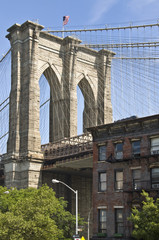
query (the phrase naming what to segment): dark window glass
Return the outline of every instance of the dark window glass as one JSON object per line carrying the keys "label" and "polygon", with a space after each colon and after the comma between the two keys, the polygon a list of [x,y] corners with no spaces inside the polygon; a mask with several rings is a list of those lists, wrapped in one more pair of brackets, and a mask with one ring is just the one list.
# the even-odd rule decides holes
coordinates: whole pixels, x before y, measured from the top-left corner
{"label": "dark window glass", "polygon": [[99,209],[98,214],[99,212],[99,227],[98,232],[102,233],[106,233],[106,209]]}
{"label": "dark window glass", "polygon": [[99,146],[98,150],[99,156],[99,161],[105,161],[106,159],[106,147],[104,144],[103,146]]}
{"label": "dark window glass", "polygon": [[121,170],[115,170],[115,190],[122,190],[123,188],[123,171]]}
{"label": "dark window glass", "polygon": [[132,151],[134,155],[140,155],[140,141],[136,141],[132,142]]}
{"label": "dark window glass", "polygon": [[103,172],[101,173],[99,173],[99,191],[101,192],[106,191],[107,186],[106,181],[106,171],[105,173]]}
{"label": "dark window glass", "polygon": [[115,147],[115,153],[116,159],[122,159],[123,157],[123,143],[117,143]]}
{"label": "dark window glass", "polygon": [[141,170],[139,169],[134,169],[132,173],[133,175],[133,189],[137,190],[140,189],[141,189]]}
{"label": "dark window glass", "polygon": [[151,171],[151,176],[152,188],[159,188],[159,168],[152,168]]}
{"label": "dark window glass", "polygon": [[123,209],[118,209],[120,208],[116,209],[115,210],[115,232],[121,234],[123,234]]}

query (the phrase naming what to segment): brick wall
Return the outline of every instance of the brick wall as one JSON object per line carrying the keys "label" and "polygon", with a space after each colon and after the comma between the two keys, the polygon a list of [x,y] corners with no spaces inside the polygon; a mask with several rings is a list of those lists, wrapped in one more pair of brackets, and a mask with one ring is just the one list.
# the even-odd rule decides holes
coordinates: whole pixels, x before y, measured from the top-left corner
{"label": "brick wall", "polygon": [[[131,212],[132,205],[140,205],[141,201],[141,189],[137,190],[133,189],[132,185],[133,173],[133,169],[140,169],[141,173],[141,184],[143,189],[149,191],[150,195],[155,196],[159,192],[151,188],[151,168],[154,166],[159,167],[159,155],[151,155],[151,137],[159,136],[159,115],[145,118],[132,120],[111,124],[101,126],[91,129],[94,143],[93,146],[93,235],[95,236],[98,232],[98,209],[102,207],[106,207],[107,225],[107,237],[113,238],[115,231],[115,210],[118,206],[123,209],[124,235],[122,239],[130,239],[131,232],[132,228],[131,224],[127,219]],[[115,170],[122,169],[123,171],[123,190],[115,190],[114,186],[115,180]],[[107,173],[107,188],[105,192],[99,192],[98,186],[99,182],[99,173],[103,171]],[[115,145],[118,141],[123,143],[123,159],[115,159]],[[136,140],[140,140],[140,156],[133,156],[132,151],[132,141]],[[98,151],[99,145],[106,145],[106,161],[99,161]],[[96,236],[92,239],[98,239]]]}

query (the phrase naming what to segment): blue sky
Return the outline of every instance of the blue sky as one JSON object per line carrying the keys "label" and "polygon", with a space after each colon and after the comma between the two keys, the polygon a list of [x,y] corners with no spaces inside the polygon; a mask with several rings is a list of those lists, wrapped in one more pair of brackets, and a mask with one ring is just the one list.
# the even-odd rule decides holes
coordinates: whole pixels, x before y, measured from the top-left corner
{"label": "blue sky", "polygon": [[116,24],[134,22],[145,21],[159,18],[159,0],[79,0],[81,1],[73,0],[26,0],[28,1],[20,0],[4,0],[6,1],[1,1],[0,14],[0,59],[4,52],[6,52],[9,47],[9,41],[4,37],[7,33],[7,29],[14,24],[17,23],[21,24],[27,20],[33,20],[38,19],[40,24],[47,28],[49,27],[54,28],[62,26],[62,18],[65,14],[70,16],[70,20],[67,27],[72,26],[79,26],[105,24]]}

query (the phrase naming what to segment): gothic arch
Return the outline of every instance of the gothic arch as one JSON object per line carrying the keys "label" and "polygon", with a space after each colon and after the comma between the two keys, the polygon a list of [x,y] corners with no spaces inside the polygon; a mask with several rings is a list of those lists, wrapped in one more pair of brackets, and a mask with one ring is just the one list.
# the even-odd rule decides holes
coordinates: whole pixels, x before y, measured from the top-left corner
{"label": "gothic arch", "polygon": [[93,81],[91,77],[87,74],[85,73],[81,73],[81,75],[80,73],[76,79],[76,83],[78,86],[81,80],[85,79],[89,85],[89,88],[93,95],[95,101],[96,101],[97,93],[96,95],[96,90],[97,84],[94,82]]}
{"label": "gothic arch", "polygon": [[83,95],[84,99],[84,103],[83,120],[83,131],[86,132],[86,128],[96,125],[96,103],[94,91],[93,91],[91,78],[88,77],[88,75],[86,76],[83,74],[81,74],[80,78],[77,79],[77,82],[80,89]]}
{"label": "gothic arch", "polygon": [[60,85],[61,83],[61,77],[60,73],[57,68],[55,64],[47,62],[43,64],[38,71],[38,79],[40,79],[41,75],[48,69],[52,69],[53,73],[54,72],[59,83]]}
{"label": "gothic arch", "polygon": [[50,97],[49,116],[49,142],[52,142],[56,139],[60,139],[61,137],[62,131],[62,127],[63,123],[61,117],[62,119],[63,112],[62,93],[62,89],[59,77],[59,72],[57,72],[57,68],[52,64],[52,65],[47,64],[44,64],[42,69],[43,71],[43,73],[49,84],[50,88]]}

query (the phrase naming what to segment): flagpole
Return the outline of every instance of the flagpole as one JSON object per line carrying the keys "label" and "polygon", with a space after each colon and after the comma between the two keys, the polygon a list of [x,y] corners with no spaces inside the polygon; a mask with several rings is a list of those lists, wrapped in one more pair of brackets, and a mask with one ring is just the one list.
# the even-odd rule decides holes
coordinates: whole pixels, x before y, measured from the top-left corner
{"label": "flagpole", "polygon": [[69,18],[69,16],[63,16],[63,22],[62,35],[63,39],[64,37],[64,24],[65,26],[68,22]]}
{"label": "flagpole", "polygon": [[62,38],[64,38],[64,25],[63,23],[62,32],[63,30],[62,34]]}

